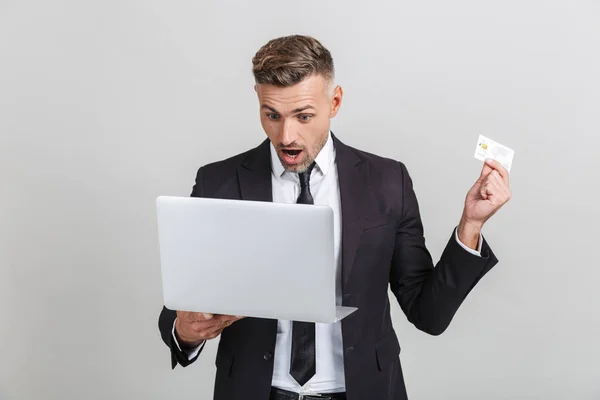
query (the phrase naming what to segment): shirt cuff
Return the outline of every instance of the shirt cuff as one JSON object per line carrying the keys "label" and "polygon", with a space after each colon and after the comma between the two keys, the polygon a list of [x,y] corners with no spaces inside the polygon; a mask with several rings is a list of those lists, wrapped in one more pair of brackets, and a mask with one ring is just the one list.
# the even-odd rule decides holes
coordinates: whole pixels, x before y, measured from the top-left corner
{"label": "shirt cuff", "polygon": [[455,229],[455,236],[456,240],[461,247],[470,253],[477,256],[481,257],[481,253],[483,241],[483,237],[481,233],[480,232],[478,244],[478,249],[477,251],[470,248],[463,244],[460,240],[458,236],[458,231],[459,230]]}
{"label": "shirt cuff", "polygon": [[172,336],[174,341],[176,345],[179,350],[180,351],[187,355],[189,361],[196,357],[206,342],[204,340],[200,345],[195,348],[187,350],[182,350],[177,340],[175,333],[175,326],[177,318],[176,318],[173,324],[172,332]]}

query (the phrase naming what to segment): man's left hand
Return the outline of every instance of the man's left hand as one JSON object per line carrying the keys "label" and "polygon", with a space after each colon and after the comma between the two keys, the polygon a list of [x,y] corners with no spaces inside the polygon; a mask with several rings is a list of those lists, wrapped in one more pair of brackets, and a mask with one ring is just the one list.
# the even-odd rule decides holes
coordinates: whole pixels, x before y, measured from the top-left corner
{"label": "man's left hand", "polygon": [[498,162],[494,160],[486,160],[479,178],[467,194],[463,214],[458,229],[459,239],[466,245],[476,250],[480,231],[487,220],[491,217],[506,203],[510,200],[512,195],[509,182],[509,172]]}

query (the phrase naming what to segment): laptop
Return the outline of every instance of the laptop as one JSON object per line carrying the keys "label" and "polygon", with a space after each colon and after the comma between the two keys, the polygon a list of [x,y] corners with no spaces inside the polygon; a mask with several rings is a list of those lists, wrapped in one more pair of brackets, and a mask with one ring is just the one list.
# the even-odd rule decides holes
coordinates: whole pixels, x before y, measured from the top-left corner
{"label": "laptop", "polygon": [[351,314],[357,308],[336,306],[333,224],[333,210],[327,206],[188,197],[160,196],[156,199],[159,244],[164,304],[168,309],[261,318],[324,323],[334,323]]}

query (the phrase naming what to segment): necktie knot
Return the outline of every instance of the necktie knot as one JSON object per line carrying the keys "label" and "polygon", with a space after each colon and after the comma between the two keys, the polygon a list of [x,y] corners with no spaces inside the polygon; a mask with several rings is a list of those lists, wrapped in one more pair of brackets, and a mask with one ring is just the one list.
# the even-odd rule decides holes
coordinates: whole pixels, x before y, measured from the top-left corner
{"label": "necktie knot", "polygon": [[309,187],[310,178],[312,171],[314,168],[317,162],[313,162],[304,172],[300,172],[299,174],[299,178],[301,186],[302,187]]}

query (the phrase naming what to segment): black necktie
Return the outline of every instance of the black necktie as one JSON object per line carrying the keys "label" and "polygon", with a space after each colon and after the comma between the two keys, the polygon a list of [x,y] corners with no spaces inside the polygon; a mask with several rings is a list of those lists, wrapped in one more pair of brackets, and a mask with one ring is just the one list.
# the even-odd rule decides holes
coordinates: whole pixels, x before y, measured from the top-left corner
{"label": "black necktie", "polygon": [[[290,375],[298,382],[300,386],[304,386],[316,373],[315,330],[315,324],[310,322],[302,322],[294,321],[292,331],[291,361],[290,366]],[[314,204],[313,198],[310,192],[310,176],[315,164],[314,161],[305,172],[299,173],[301,192],[296,203],[305,204]]]}

